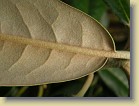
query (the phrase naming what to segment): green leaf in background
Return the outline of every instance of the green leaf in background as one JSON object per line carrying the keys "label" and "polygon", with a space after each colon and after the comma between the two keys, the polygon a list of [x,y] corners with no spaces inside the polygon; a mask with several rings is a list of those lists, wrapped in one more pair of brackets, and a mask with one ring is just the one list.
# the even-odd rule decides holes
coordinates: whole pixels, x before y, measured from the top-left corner
{"label": "green leaf in background", "polygon": [[90,0],[70,0],[70,5],[71,5],[76,8],[88,14],[89,14],[89,12]]}
{"label": "green leaf in background", "polygon": [[120,19],[123,23],[128,25],[130,22],[130,1],[128,0],[103,0],[105,1],[108,6],[109,4],[109,6],[113,11]]}
{"label": "green leaf in background", "polygon": [[89,15],[90,15],[96,19],[96,20],[101,21],[102,20],[102,16],[105,14],[107,9],[105,3],[104,4],[103,0],[90,0],[90,5],[89,9],[90,7],[89,11]]}
{"label": "green leaf in background", "polygon": [[124,97],[127,97],[128,95],[128,88],[129,90],[128,84],[128,80],[125,74],[121,69],[117,68],[108,68],[110,69],[106,69],[99,71],[99,74],[102,79],[105,83],[117,96],[122,97],[120,96]]}
{"label": "green leaf in background", "polygon": [[102,17],[106,11],[106,6],[104,2],[102,1],[104,0],[70,0],[71,3],[69,4],[72,6],[79,9],[80,10],[88,14],[93,17],[97,20],[100,21]]}

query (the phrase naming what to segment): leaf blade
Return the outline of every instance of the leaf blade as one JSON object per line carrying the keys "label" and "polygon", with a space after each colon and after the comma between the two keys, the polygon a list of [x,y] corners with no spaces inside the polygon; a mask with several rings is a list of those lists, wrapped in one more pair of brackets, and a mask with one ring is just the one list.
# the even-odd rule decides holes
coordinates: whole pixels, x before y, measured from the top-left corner
{"label": "leaf blade", "polygon": [[107,3],[105,4],[108,4],[113,11],[120,19],[123,23],[128,24],[130,23],[130,7],[129,0],[103,0]]}
{"label": "leaf blade", "polygon": [[[110,51],[114,51],[114,45],[111,37],[109,33],[97,22],[85,14],[80,11],[70,7],[66,5],[58,0],[42,0],[38,1],[30,0],[26,1],[20,0],[17,1],[13,0],[6,1],[0,0],[0,25],[1,23],[0,33],[7,35],[11,35],[12,38],[17,37],[15,36],[26,38],[24,39],[39,40],[45,42],[49,41],[57,44],[60,43],[69,45],[76,46],[84,47],[93,49]],[[94,57],[81,55],[81,54],[62,52],[58,50],[47,49],[36,47],[31,46],[33,45],[23,44],[19,44],[7,41],[0,41],[0,46],[2,47],[0,53],[0,85],[2,86],[6,85],[7,86],[15,85],[14,86],[24,85],[24,86],[40,84],[53,83],[67,81],[79,78],[89,74],[89,73],[94,72],[106,63],[107,58]],[[18,41],[17,39],[14,41]]]}
{"label": "leaf blade", "polygon": [[129,90],[128,85],[128,81],[125,75],[120,69],[116,68],[111,68],[107,69],[104,70],[100,71],[99,70],[99,74],[100,76],[108,87],[111,88],[112,92],[113,90],[114,92],[117,96],[126,96],[124,97],[128,96],[128,88]]}

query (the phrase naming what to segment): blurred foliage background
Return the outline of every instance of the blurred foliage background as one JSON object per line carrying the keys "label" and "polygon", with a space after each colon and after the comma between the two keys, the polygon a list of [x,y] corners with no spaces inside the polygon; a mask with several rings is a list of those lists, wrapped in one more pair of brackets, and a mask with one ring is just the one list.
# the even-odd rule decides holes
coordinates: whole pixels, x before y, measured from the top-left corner
{"label": "blurred foliage background", "polygon": [[[104,26],[110,32],[114,39],[116,44],[117,50],[130,50],[130,0],[61,0],[64,2],[84,12],[94,18]],[[87,92],[86,91],[85,97],[128,97],[130,96],[128,80],[122,68],[116,68],[110,67],[101,70],[95,73],[95,78]],[[85,80],[86,82],[86,77],[77,80],[61,83],[53,84],[37,86],[27,87],[0,87],[0,96],[3,97],[71,97],[78,93],[84,84]]]}

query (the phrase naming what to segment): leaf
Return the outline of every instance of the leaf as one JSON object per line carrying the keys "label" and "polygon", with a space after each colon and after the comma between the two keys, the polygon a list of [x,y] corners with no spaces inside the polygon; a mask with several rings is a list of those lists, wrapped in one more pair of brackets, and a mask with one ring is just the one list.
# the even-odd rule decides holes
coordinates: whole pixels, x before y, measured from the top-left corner
{"label": "leaf", "polygon": [[78,9],[83,11],[84,12],[88,14],[94,18],[98,21],[102,23],[102,24],[106,26],[107,22],[106,19],[108,18],[106,18],[104,22],[103,19],[103,18],[106,12],[106,6],[103,0],[70,0],[70,3],[69,4],[74,7]]}
{"label": "leaf", "polygon": [[120,20],[126,24],[129,24],[130,22],[130,1],[128,0],[104,0],[110,7],[113,11],[120,19]]}
{"label": "leaf", "polygon": [[90,15],[102,24],[103,26],[108,27],[108,23],[109,23],[107,15],[107,9],[105,4],[103,0],[90,0],[90,4],[89,15]]}
{"label": "leaf", "polygon": [[90,9],[89,14],[93,17],[99,21],[101,21],[102,17],[106,11],[106,7],[104,2],[102,1],[104,0],[90,0]]}
{"label": "leaf", "polygon": [[71,3],[70,4],[74,7],[88,14],[89,14],[90,4],[90,0],[70,0]]}
{"label": "leaf", "polygon": [[127,97],[128,95],[128,88],[129,90],[128,83],[128,78],[127,80],[126,76],[122,70],[118,68],[110,68],[108,69],[107,69],[99,71],[99,74],[102,79],[109,88],[113,91],[114,91],[114,93],[118,96],[123,96]]}
{"label": "leaf", "polygon": [[[87,15],[65,4],[58,0],[0,0],[0,62],[0,86],[14,86],[37,85],[67,81],[79,78],[89,74],[96,71],[104,65],[107,59],[106,57],[101,57],[85,55],[78,53],[73,53],[65,51],[62,44],[66,44],[75,50],[77,49],[73,47],[88,48],[94,50],[113,52],[115,51],[114,45],[110,35],[100,24],[91,18]],[[46,43],[50,46],[54,46],[54,49],[44,47]],[[60,48],[57,50],[55,46]],[[60,51],[60,49],[64,51]]]}

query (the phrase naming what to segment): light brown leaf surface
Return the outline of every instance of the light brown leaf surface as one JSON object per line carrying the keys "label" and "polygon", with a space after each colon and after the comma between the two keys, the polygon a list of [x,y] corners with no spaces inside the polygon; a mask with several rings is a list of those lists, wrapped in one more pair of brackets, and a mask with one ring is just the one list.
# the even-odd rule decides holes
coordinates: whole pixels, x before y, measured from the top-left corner
{"label": "light brown leaf surface", "polygon": [[[85,14],[65,4],[58,0],[0,0],[0,34],[8,34],[12,36],[15,36],[38,40],[59,43],[86,48],[90,48],[95,50],[114,51],[115,49],[113,42],[110,35],[108,33],[99,23]],[[76,79],[86,75],[90,73],[94,72],[104,65],[107,59],[108,58],[96,57],[60,51],[53,49],[49,49],[38,47],[31,45],[17,43],[4,40],[0,40],[0,86],[34,85],[40,84],[51,83],[66,81]]]}

